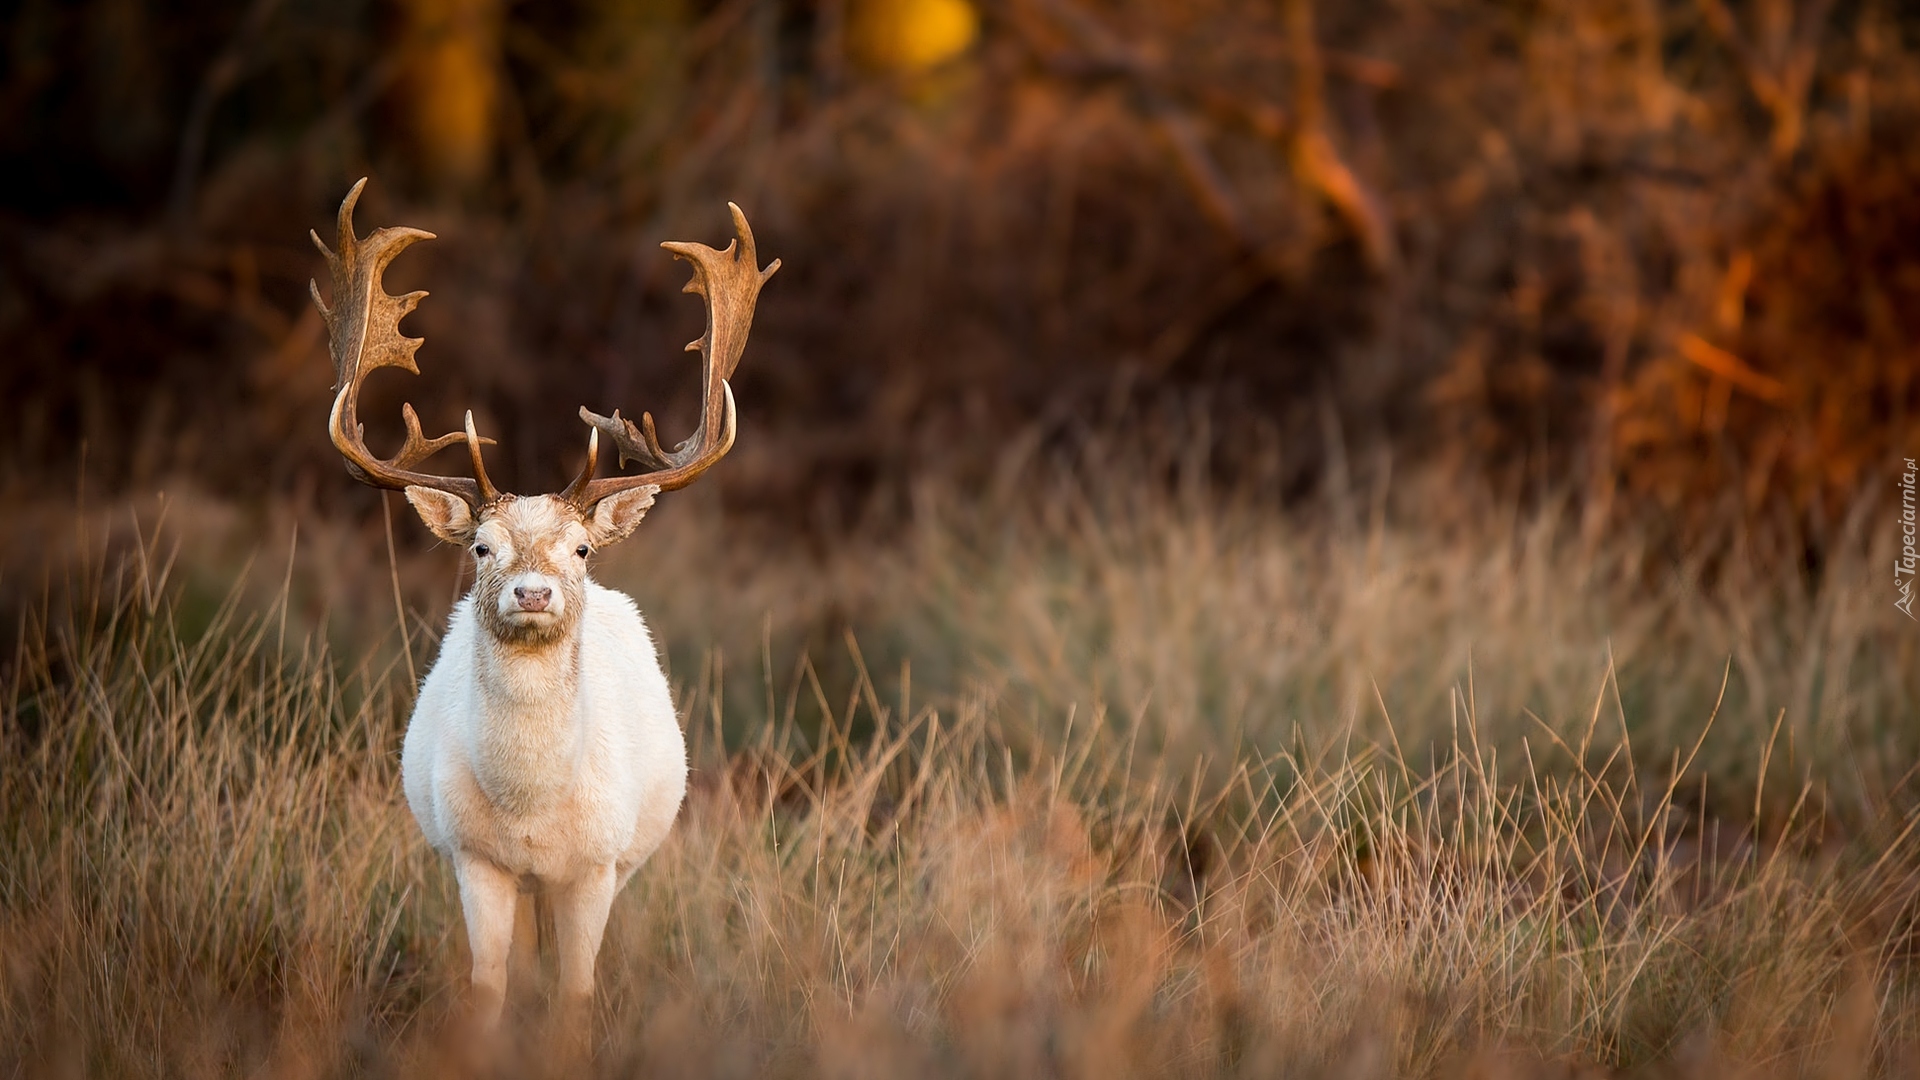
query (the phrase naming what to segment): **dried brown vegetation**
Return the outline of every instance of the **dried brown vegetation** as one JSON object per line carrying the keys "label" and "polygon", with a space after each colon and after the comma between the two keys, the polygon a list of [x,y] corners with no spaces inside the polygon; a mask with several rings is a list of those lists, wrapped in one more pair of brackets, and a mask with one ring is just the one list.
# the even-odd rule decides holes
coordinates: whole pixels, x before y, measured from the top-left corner
{"label": "dried brown vegetation", "polygon": [[[328,377],[303,287],[317,266],[302,241],[357,175],[378,174],[372,218],[417,221],[441,235],[396,284],[434,291],[410,326],[429,340],[436,377],[408,389],[431,429],[451,431],[465,402],[503,439],[505,483],[538,488],[543,465],[578,450],[571,420],[527,401],[679,400],[685,416],[697,390],[669,360],[693,325],[653,244],[664,236],[718,236],[717,201],[739,200],[791,267],[769,294],[739,392],[750,435],[727,479],[730,500],[832,533],[869,513],[898,519],[917,476],[981,477],[1008,439],[1130,424],[1168,398],[1208,409],[1220,436],[1214,468],[1240,474],[1277,462],[1292,496],[1317,486],[1338,463],[1329,436],[1514,484],[1592,486],[1597,504],[1719,521],[1718,498],[1734,498],[1747,518],[1786,516],[1824,546],[1856,491],[1916,447],[1914,133],[1920,130],[1919,24],[1903,5],[1812,0],[1618,0],[1489,5],[1186,1],[616,0],[514,6],[494,0],[410,0],[385,8],[260,0],[243,13],[205,4],[160,10],[133,0],[24,5],[11,36],[0,136],[13,193],[0,217],[5,482],[32,491],[74,475],[80,451],[113,488],[143,488],[184,473],[235,496],[294,490],[332,505],[331,461],[310,428]],[[945,61],[859,62],[874,34]],[[942,44],[907,44],[918,11]]]}
{"label": "dried brown vegetation", "polygon": [[[681,828],[617,905],[602,959],[596,1061],[608,1075],[1569,1075],[1586,1068],[1635,1074],[1893,1076],[1912,1068],[1920,1021],[1911,965],[1920,841],[1914,834],[1914,635],[1863,579],[1888,558],[1884,534],[1840,548],[1820,580],[1729,571],[1710,587],[1625,547],[1587,548],[1567,510],[1502,514],[1494,503],[1446,520],[1406,520],[1392,507],[1355,532],[1302,525],[1200,487],[1179,495],[1092,469],[1017,477],[1048,497],[985,520],[954,513],[951,493],[926,491],[908,541],[797,556],[743,541],[707,511],[663,512],[629,560],[601,571],[639,596],[669,645],[698,771]],[[97,517],[70,574],[27,616],[0,695],[0,791],[1,1063],[34,1075],[407,1075],[464,1068],[448,1027],[462,991],[462,940],[450,876],[420,841],[396,795],[397,741],[411,683],[395,640],[343,664],[272,569],[267,600],[205,598],[165,529],[107,560]],[[806,653],[807,627],[837,624],[851,635]],[[521,1003],[531,1041],[542,1006]]]}

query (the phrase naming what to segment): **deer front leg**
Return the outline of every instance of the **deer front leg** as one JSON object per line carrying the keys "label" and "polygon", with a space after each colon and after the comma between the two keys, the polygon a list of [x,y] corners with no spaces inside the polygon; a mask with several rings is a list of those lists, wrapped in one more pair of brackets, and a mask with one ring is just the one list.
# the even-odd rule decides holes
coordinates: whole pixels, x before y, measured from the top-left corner
{"label": "deer front leg", "polygon": [[573,881],[553,891],[553,910],[558,951],[558,978],[562,1004],[571,1009],[582,1009],[591,999],[594,987],[594,967],[613,898],[616,891],[615,866],[612,862],[594,868]]}
{"label": "deer front leg", "polygon": [[557,944],[559,992],[558,1028],[560,1059],[570,1071],[590,1059],[591,1015],[595,963],[616,888],[615,867],[610,863],[595,868],[568,884],[554,889],[551,895]]}
{"label": "deer front leg", "polygon": [[508,962],[514,932],[518,884],[515,877],[483,858],[467,853],[455,853],[455,867],[473,961],[472,978],[472,1017],[484,1030],[498,1025],[505,998]]}

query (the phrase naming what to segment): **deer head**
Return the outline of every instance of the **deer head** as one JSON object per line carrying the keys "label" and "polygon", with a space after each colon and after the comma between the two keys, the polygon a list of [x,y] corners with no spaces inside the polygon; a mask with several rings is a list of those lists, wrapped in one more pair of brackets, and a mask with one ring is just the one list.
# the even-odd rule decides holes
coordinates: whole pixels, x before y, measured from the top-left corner
{"label": "deer head", "polygon": [[[313,297],[327,325],[338,384],[328,432],[354,478],[377,488],[402,490],[428,527],[443,540],[469,548],[477,566],[473,606],[490,632],[502,642],[537,644],[568,636],[579,617],[589,555],[633,532],[658,493],[686,487],[728,452],[735,437],[735,405],[728,380],[741,359],[760,288],[780,266],[779,259],[760,269],[752,233],[739,206],[729,203],[738,239],[723,251],[695,243],[668,242],[662,246],[694,267],[686,290],[705,298],[707,331],[686,347],[703,357],[703,414],[693,434],[669,452],[661,447],[649,412],[637,427],[616,409],[610,417],[579,409],[590,430],[585,465],[562,492],[529,496],[500,492],[488,479],[480,449],[494,440],[479,437],[469,409],[463,430],[428,440],[410,403],[401,408],[407,438],[397,453],[382,460],[368,450],[357,414],[358,395],[368,374],[385,366],[419,374],[415,354],[423,339],[402,336],[398,322],[427,295],[423,290],[395,298],[383,290],[382,272],[404,249],[434,234],[406,227],[378,229],[363,239],[356,236],[351,215],[366,182],[363,177],[349,192],[338,211],[338,251],[311,235],[331,268],[333,305],[323,302],[316,282]],[[461,442],[468,446],[472,478],[416,471],[425,458]],[[603,433],[618,449],[621,468],[634,461],[644,472],[594,478]]]}

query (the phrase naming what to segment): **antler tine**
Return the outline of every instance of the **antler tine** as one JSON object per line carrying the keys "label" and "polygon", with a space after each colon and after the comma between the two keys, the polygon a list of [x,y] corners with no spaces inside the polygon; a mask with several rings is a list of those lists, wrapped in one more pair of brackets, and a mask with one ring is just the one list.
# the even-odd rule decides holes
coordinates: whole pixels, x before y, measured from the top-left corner
{"label": "antler tine", "polygon": [[[651,413],[644,413],[638,427],[615,411],[610,418],[581,407],[580,415],[592,428],[587,469],[567,490],[567,497],[584,511],[607,496],[648,484],[666,492],[692,483],[731,449],[736,429],[735,407],[728,380],[742,358],[760,288],[782,265],[778,259],[760,269],[753,233],[740,207],[728,203],[738,238],[723,251],[699,243],[667,242],[662,247],[693,265],[692,277],[682,291],[703,296],[707,311],[707,331],[686,349],[702,353],[704,390],[702,417],[693,434],[670,452],[661,448]],[[594,480],[590,478],[597,454],[598,436],[603,433],[614,443],[622,466],[632,460],[649,469],[645,473]]]}
{"label": "antler tine", "polygon": [[584,509],[589,505],[582,502],[587,487],[592,481],[597,464],[599,448],[599,428],[591,428],[586,459],[581,471],[563,492],[561,497],[566,501]]}
{"label": "antler tine", "polygon": [[501,496],[491,483],[484,466],[480,445],[493,441],[481,439],[477,434],[472,410],[465,411],[464,422],[464,438],[469,448],[473,472],[481,505],[497,501]]}
{"label": "antler tine", "polygon": [[[345,460],[350,475],[372,486],[391,489],[421,486],[453,493],[476,508],[499,497],[480,468],[479,444],[493,442],[475,436],[469,416],[468,430],[425,439],[417,414],[409,403],[402,407],[407,439],[393,458],[379,459],[367,449],[357,413],[358,395],[367,375],[382,367],[397,367],[418,375],[415,353],[424,339],[404,337],[397,324],[428,294],[423,290],[396,297],[386,292],[381,280],[385,269],[400,253],[418,241],[435,238],[432,233],[410,227],[380,228],[362,240],[355,235],[352,213],[368,180],[361,178],[342,201],[337,220],[339,251],[330,250],[315,231],[309,233],[331,270],[334,305],[330,308],[322,299],[316,282],[310,282],[313,299],[327,326],[338,389],[329,420],[329,436]],[[430,455],[460,442],[468,442],[476,468],[476,480],[415,472],[413,467]]]}

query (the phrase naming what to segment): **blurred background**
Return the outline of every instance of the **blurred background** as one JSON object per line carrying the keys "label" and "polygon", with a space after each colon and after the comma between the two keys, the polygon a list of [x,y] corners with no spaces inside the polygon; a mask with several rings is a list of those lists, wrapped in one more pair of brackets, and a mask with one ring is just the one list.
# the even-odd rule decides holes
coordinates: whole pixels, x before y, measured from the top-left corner
{"label": "blurred background", "polygon": [[407,327],[425,338],[419,378],[376,378],[363,409],[376,450],[395,444],[399,401],[413,400],[430,430],[452,430],[467,406],[498,439],[496,479],[517,491],[558,488],[585,451],[577,406],[655,412],[669,441],[691,430],[698,366],[678,353],[702,319],[661,239],[725,240],[727,199],[741,203],[782,272],[768,289],[740,377],[740,446],[712,480],[729,510],[816,538],[899,519],[919,478],[937,474],[964,489],[1092,431],[1188,464],[1292,506],[1397,468],[1482,481],[1514,494],[1574,490],[1609,519],[1637,512],[1684,532],[1701,516],[1790,521],[1813,559],[1833,521],[1912,452],[1920,378],[1920,11],[1884,0],[1541,0],[1501,3],[1275,0],[396,0],[201,2],[7,0],[0,80],[0,483],[10,499],[150,490],[185,483],[227,501],[286,500],[333,514],[372,512],[377,496],[345,483],[323,430],[332,374],[306,283],[325,269],[308,242],[358,176],[372,176],[359,227],[412,224],[440,235],[393,267],[388,287],[433,292]]}

